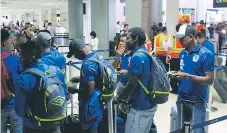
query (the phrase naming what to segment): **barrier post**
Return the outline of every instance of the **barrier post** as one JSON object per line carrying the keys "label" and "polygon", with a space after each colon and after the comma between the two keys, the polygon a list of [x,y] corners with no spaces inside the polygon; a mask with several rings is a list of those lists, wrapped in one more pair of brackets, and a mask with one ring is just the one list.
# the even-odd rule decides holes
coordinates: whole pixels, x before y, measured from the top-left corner
{"label": "barrier post", "polygon": [[117,108],[118,105],[116,103],[114,106],[114,113],[115,111],[114,115],[115,113],[114,119],[115,117],[115,121],[114,126],[115,124],[114,129],[115,129],[114,132],[117,133],[117,110],[118,106]]}
{"label": "barrier post", "polygon": [[113,99],[108,103],[107,103],[108,117],[108,123],[109,129],[109,133],[114,133],[113,128]]}
{"label": "barrier post", "polygon": [[[73,108],[74,110],[73,101],[73,94],[70,94],[70,98],[71,108],[71,116],[73,122],[74,120],[74,113]],[[72,77],[72,72],[71,74],[72,70],[72,61],[70,61],[68,62],[69,70],[69,79],[73,78]]]}
{"label": "barrier post", "polygon": [[183,131],[184,129],[183,133],[191,133],[190,130],[191,126],[190,122],[186,121],[184,122],[184,126]]}

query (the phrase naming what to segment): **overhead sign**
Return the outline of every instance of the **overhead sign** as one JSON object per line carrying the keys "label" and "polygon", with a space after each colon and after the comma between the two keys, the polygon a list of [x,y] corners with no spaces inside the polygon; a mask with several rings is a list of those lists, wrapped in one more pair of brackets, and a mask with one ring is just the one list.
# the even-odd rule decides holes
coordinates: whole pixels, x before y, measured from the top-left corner
{"label": "overhead sign", "polygon": [[218,8],[227,7],[227,0],[213,0],[213,6],[214,8]]}
{"label": "overhead sign", "polygon": [[160,16],[164,16],[165,15],[165,11],[160,11]]}
{"label": "overhead sign", "polygon": [[188,9],[184,9],[183,12],[183,14],[193,14],[193,10]]}
{"label": "overhead sign", "polygon": [[179,11],[179,13],[186,14],[193,14],[194,13],[194,9],[182,8],[180,8]]}

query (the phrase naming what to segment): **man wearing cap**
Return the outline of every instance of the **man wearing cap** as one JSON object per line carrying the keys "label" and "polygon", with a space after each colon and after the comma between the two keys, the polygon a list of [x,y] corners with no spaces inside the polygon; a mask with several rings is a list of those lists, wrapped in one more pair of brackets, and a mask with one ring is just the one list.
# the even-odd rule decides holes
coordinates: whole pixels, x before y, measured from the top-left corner
{"label": "man wearing cap", "polygon": [[[52,50],[51,49],[51,36],[48,30],[41,30],[38,35],[36,39],[35,40],[37,44],[41,45],[42,49],[42,53],[41,60],[42,62],[49,66],[55,66],[59,68],[61,70],[62,74],[62,76],[58,78],[65,84],[65,68],[66,60],[63,54],[60,54],[59,52]],[[68,87],[64,86],[66,94],[67,94],[67,88]]]}
{"label": "man wearing cap", "polygon": [[[98,59],[99,55],[91,50],[91,48],[89,45],[85,45],[85,43],[81,40],[76,39],[71,42],[69,46],[69,52],[67,56],[69,58],[71,58],[74,54],[74,57],[80,60],[84,60],[81,68],[80,81],[79,94],[78,98],[79,102],[79,112],[80,120],[82,123],[82,127],[85,132],[92,133],[97,133],[99,124],[102,119],[102,105],[99,100],[100,95],[101,97],[100,86],[100,75],[98,67],[98,64],[88,60],[88,59],[92,58],[94,59]],[[93,107],[92,112],[92,114],[91,114],[85,110],[87,104],[91,105]],[[98,101],[92,103],[92,101],[96,101],[94,100]]]}
{"label": "man wearing cap", "polygon": [[[191,101],[195,102],[194,110],[191,103],[185,104],[183,111],[183,121],[190,121],[190,119],[194,120],[192,124],[197,124],[205,122],[207,106],[208,98],[209,85],[213,84],[214,78],[214,56],[209,50],[197,43],[196,38],[196,30],[191,25],[184,24],[180,28],[175,37],[180,39],[181,43],[185,49],[181,51],[179,59],[180,59],[180,71],[175,73],[171,73],[170,76],[178,79],[182,81],[179,87],[179,94],[178,98],[177,103],[178,112],[181,112],[180,104],[182,101],[182,99]],[[204,126],[203,128],[195,129],[193,133],[204,133]],[[193,109],[194,111],[192,114]]]}
{"label": "man wearing cap", "polygon": [[51,50],[51,36],[49,32],[47,31],[49,30],[42,30],[44,31],[40,31],[36,39],[35,39],[39,45],[42,45],[43,49],[43,51],[41,59],[45,64],[50,65],[56,66],[60,68],[62,70],[66,69],[65,68],[66,59],[65,58],[63,54],[60,54],[60,53],[53,50]]}

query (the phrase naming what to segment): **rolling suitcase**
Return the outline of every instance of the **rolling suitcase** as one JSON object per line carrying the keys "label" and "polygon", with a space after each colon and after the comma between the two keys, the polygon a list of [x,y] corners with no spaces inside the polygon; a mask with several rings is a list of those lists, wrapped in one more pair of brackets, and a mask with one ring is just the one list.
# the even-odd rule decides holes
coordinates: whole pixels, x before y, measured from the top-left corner
{"label": "rolling suitcase", "polygon": [[175,104],[173,107],[171,107],[170,122],[170,132],[171,132],[175,131],[179,129],[178,124],[179,126],[179,121],[177,107]]}
{"label": "rolling suitcase", "polygon": [[61,126],[61,132],[64,133],[73,133],[71,132],[76,133],[82,133],[82,126],[79,119],[79,115],[78,114],[74,114],[74,110],[73,112],[74,107],[73,102],[73,98],[72,93],[70,98],[71,106],[71,113],[69,116],[66,112],[67,116],[65,122],[63,126],[62,128]]}
{"label": "rolling suitcase", "polygon": [[216,79],[215,79],[214,83],[214,87],[217,92],[219,95],[223,103],[227,103],[227,81],[223,81],[225,80],[218,78]]}
{"label": "rolling suitcase", "polygon": [[114,133],[124,133],[125,131],[125,123],[126,117],[125,119],[120,115],[118,114],[120,114],[119,111],[120,113],[119,106],[121,104],[115,104],[114,107],[114,118],[115,116],[114,121]]}
{"label": "rolling suitcase", "polygon": [[[187,121],[191,121],[191,125],[194,125],[194,117],[191,117],[194,116],[193,111],[194,113],[195,103],[194,101],[187,100],[183,100],[182,98],[180,106],[181,110],[181,112],[178,112],[177,107],[175,104],[171,109],[171,111],[170,118],[171,116],[170,123],[170,132],[176,131],[183,128],[184,122]],[[182,116],[184,116],[184,112],[189,113],[191,113],[191,116],[189,116],[187,114],[188,119],[187,117],[188,120],[184,120],[186,119]],[[191,112],[188,108],[185,108],[186,103],[187,104],[192,104],[192,108]],[[193,133],[193,132],[194,131],[190,132]]]}

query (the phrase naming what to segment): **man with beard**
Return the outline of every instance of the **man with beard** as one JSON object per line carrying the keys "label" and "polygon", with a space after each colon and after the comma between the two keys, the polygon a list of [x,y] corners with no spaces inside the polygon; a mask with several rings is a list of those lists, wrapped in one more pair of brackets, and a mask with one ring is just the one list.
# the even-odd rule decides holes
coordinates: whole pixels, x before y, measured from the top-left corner
{"label": "man with beard", "polygon": [[[206,48],[197,43],[196,38],[196,30],[190,25],[185,24],[180,27],[179,31],[176,36],[176,38],[180,38],[181,43],[185,49],[181,51],[180,56],[180,71],[170,74],[170,77],[177,78],[175,79],[181,80],[181,84],[180,84],[178,93],[179,93],[177,104],[178,112],[181,112],[181,105],[182,99],[184,100],[191,101],[195,103],[193,106],[191,103],[184,104],[183,111],[183,121],[188,121],[195,120],[191,123],[196,124],[205,122],[207,106],[208,98],[209,85],[212,85],[214,80],[214,57],[212,53]],[[194,129],[194,133],[205,133],[204,128]],[[193,107],[194,106],[194,110]]]}
{"label": "man with beard", "polygon": [[[42,88],[41,82],[44,84],[50,84],[44,81],[47,81],[41,79],[47,79],[47,77],[41,77],[34,73],[33,74],[25,71],[27,70],[35,69],[36,72],[41,74],[44,75],[53,74],[57,76],[57,77],[54,82],[59,82],[59,79],[62,79],[64,76],[61,72],[59,68],[55,66],[48,66],[43,62],[41,61],[42,47],[34,41],[28,41],[25,43],[20,45],[21,51],[21,63],[23,66],[25,70],[22,74],[20,74],[17,80],[16,85],[15,93],[16,99],[16,113],[22,118],[23,118],[24,133],[60,133],[60,128],[61,124],[63,124],[65,118],[56,118],[57,116],[50,120],[46,118],[43,120],[39,118],[39,114],[37,117],[36,115],[44,110],[48,110],[49,108],[42,106],[44,108],[37,108],[37,106],[42,105],[42,101],[37,101],[40,97],[44,97],[42,94],[43,93],[39,90],[46,88]],[[47,90],[45,92],[45,97],[47,97],[49,96],[47,95],[53,96],[51,92],[59,93],[61,92],[55,88],[51,91]],[[48,126],[43,126],[47,124],[43,121],[47,120],[48,121]],[[60,83],[64,86],[67,86],[63,83]],[[48,86],[49,87],[45,89],[49,89],[52,88]],[[66,97],[62,92],[60,93],[62,94]],[[61,98],[60,101],[64,101]],[[62,104],[58,104],[59,107]],[[55,112],[51,112],[52,115]],[[46,106],[49,104],[48,102]],[[47,92],[49,91],[50,93]],[[56,99],[58,98],[57,96]],[[54,99],[53,102],[55,101]]]}
{"label": "man with beard", "polygon": [[11,132],[14,133],[22,133],[23,131],[22,121],[21,118],[16,115],[15,110],[15,106],[16,106],[14,94],[13,95],[15,88],[15,83],[17,80],[18,73],[17,69],[20,63],[19,57],[15,56],[10,53],[13,48],[13,43],[14,41],[13,36],[10,36],[9,32],[5,30],[1,30],[1,133],[7,133],[7,127],[8,121],[11,125]]}
{"label": "man with beard", "polygon": [[[70,80],[74,83],[80,81],[79,94],[78,98],[79,102],[79,115],[82,126],[84,133],[97,133],[98,131],[99,123],[101,122],[103,115],[102,109],[102,105],[99,99],[101,95],[100,89],[101,87],[101,80],[100,78],[101,76],[99,72],[98,64],[94,62],[89,60],[90,59],[99,59],[99,55],[97,53],[93,52],[90,46],[89,45],[85,45],[85,43],[81,40],[76,39],[71,42],[69,46],[69,52],[67,56],[69,58],[71,58],[74,54],[74,57],[80,60],[83,60],[83,65],[82,63],[80,78],[76,77]],[[91,100],[96,100],[97,102],[93,105],[92,106],[96,109],[93,109],[93,114],[88,114],[90,113],[85,110],[87,103],[92,104]]]}
{"label": "man with beard", "polygon": [[[148,88],[149,81],[151,77],[150,76],[151,67],[152,63],[149,57],[144,53],[138,52],[140,53],[134,53],[130,61],[129,65],[128,78],[128,82],[127,86],[123,92],[119,97],[118,100],[121,101],[129,102],[131,106],[129,113],[128,112],[125,128],[125,133],[149,133],[151,125],[152,125],[154,115],[157,109],[157,105],[153,102],[151,101],[137,81],[140,80],[144,86]],[[130,29],[127,35],[127,40],[126,45],[128,50],[135,52],[139,50],[143,50],[148,52],[144,44],[145,44],[146,38],[145,32],[142,28],[136,27]]]}

